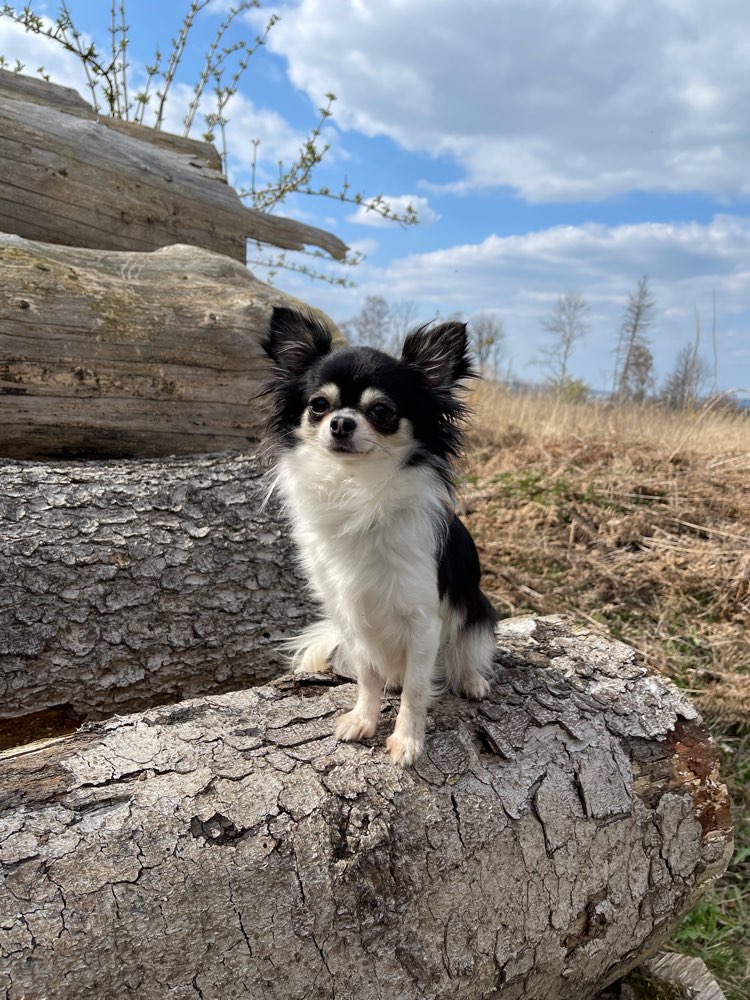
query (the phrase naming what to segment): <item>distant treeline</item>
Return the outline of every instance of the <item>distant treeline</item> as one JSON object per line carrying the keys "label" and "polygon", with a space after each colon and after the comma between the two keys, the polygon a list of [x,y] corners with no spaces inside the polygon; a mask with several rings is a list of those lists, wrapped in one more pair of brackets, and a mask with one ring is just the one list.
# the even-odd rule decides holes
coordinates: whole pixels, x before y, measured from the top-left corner
{"label": "distant treeline", "polygon": [[[483,375],[516,391],[553,392],[569,401],[603,400],[618,404],[656,402],[673,410],[691,410],[710,405],[738,411],[750,410],[750,397],[733,393],[717,394],[716,305],[714,300],[711,333],[712,363],[702,354],[700,314],[696,311],[695,335],[677,353],[672,369],[661,383],[657,384],[651,336],[656,304],[644,275],[628,297],[613,343],[612,388],[606,392],[594,390],[584,379],[571,375],[570,364],[573,348],[590,333],[590,304],[580,292],[567,292],[560,295],[550,313],[539,318],[548,339],[533,363],[542,373],[541,383],[514,378],[504,321],[495,310],[486,310],[470,316],[453,314],[446,318],[467,319],[472,349]],[[390,303],[381,296],[367,296],[360,313],[339,325],[349,339],[392,353],[398,353],[405,334],[421,320],[419,306],[409,299]]]}

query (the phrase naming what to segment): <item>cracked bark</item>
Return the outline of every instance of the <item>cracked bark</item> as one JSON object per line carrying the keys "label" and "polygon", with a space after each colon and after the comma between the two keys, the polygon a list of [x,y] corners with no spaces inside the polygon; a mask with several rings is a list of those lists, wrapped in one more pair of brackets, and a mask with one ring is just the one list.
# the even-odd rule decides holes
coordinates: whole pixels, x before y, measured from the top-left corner
{"label": "cracked bark", "polygon": [[6,730],[5,743],[20,742],[19,733],[56,710],[74,718],[95,719],[211,691],[220,692],[270,679],[286,667],[277,640],[312,619],[313,607],[302,578],[296,573],[291,541],[274,502],[262,505],[268,486],[253,455],[206,455],[160,461],[39,464],[0,462],[0,720],[36,713],[35,719],[17,721],[13,737]]}
{"label": "cracked bark", "polygon": [[378,736],[364,745],[335,743],[334,717],[353,702],[353,685],[330,678],[280,678],[268,685],[92,724],[48,747],[7,752],[0,773],[0,970],[0,987],[7,1000],[136,996],[140,998],[238,997],[259,1000],[479,998],[501,995],[504,1000],[586,1000],[654,951],[680,917],[723,869],[732,847],[727,792],[718,779],[716,751],[695,709],[675,687],[640,666],[632,649],[556,618],[503,622],[491,698],[477,706],[446,696],[434,710],[424,755],[413,770],[395,769],[382,745],[394,716],[393,702],[385,700]]}

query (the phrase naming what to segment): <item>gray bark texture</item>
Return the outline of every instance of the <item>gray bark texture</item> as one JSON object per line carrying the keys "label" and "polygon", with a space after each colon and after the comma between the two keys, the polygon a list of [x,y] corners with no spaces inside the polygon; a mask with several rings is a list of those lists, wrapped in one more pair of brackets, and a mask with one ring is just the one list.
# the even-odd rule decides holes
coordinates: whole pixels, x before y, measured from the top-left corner
{"label": "gray bark texture", "polygon": [[716,748],[692,705],[672,684],[641,667],[631,648],[554,617],[502,622],[492,695],[478,706],[447,696],[434,708],[424,754],[411,770],[394,768],[382,745],[394,719],[394,700],[385,699],[378,735],[366,744],[336,744],[334,718],[353,703],[354,687],[331,676],[281,677],[269,685],[96,723],[51,744],[6,751],[0,770],[0,989],[7,1000],[137,997],[141,1000],[244,998],[251,1000],[481,1000],[587,1000],[654,951],[683,914],[724,868],[732,847],[728,801],[718,777]]}
{"label": "gray bark texture", "polygon": [[260,424],[256,394],[265,369],[259,345],[274,304],[307,309],[303,303],[255,279],[243,265],[219,254],[187,246],[172,246],[152,253],[108,252],[61,247],[0,235],[0,456],[27,459],[144,457],[246,448],[259,434]]}
{"label": "gray bark texture", "polygon": [[35,240],[103,250],[147,251],[175,243],[186,243],[227,255],[245,263],[247,238],[298,251],[309,245],[317,246],[339,260],[348,250],[339,238],[312,226],[246,208],[221,172],[221,160],[211,145],[98,114],[74,90],[0,69],[0,230]]}
{"label": "gray bark texture", "polygon": [[[39,464],[0,461],[0,720],[65,707],[74,716],[91,719],[204,693],[226,690],[265,681],[285,668],[277,640],[312,620],[314,608],[295,566],[290,535],[273,500],[263,505],[269,486],[254,455],[227,454],[156,461]],[[28,725],[19,719],[16,736]]]}

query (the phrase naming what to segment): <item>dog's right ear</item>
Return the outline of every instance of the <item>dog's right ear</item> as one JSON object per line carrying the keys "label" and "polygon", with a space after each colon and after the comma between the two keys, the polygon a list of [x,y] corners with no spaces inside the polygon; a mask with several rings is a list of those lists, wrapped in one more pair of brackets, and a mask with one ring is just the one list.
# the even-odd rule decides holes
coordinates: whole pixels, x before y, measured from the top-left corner
{"label": "dog's right ear", "polygon": [[261,343],[261,347],[269,358],[283,371],[292,376],[297,376],[307,369],[314,360],[329,353],[331,348],[331,333],[325,326],[310,315],[284,307],[274,307],[268,334]]}

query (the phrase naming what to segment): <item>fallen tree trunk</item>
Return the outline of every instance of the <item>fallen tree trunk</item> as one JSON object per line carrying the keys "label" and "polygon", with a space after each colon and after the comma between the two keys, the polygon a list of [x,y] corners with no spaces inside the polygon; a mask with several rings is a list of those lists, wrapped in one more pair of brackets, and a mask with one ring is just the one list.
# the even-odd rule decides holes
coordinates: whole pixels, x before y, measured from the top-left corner
{"label": "fallen tree trunk", "polygon": [[[627,978],[632,982],[632,1000],[637,1000],[641,997],[658,1000],[663,996],[667,1000],[726,1000],[725,995],[703,961],[699,959],[672,952],[664,951],[652,958]],[[620,1000],[629,1000],[626,994],[621,994]]]}
{"label": "fallen tree trunk", "polygon": [[[65,708],[73,717],[91,719],[204,693],[231,689],[268,680],[284,668],[277,640],[312,619],[313,607],[295,565],[289,533],[273,501],[263,504],[269,486],[254,455],[223,455],[141,462],[39,464],[0,462],[0,719]],[[13,739],[18,739],[27,723],[19,720]]]}
{"label": "fallen tree trunk", "polygon": [[0,768],[0,985],[7,998],[195,998],[406,1000],[502,996],[504,1000],[586,1000],[651,953],[722,869],[732,848],[727,794],[718,780],[716,750],[694,709],[678,689],[639,666],[632,649],[553,618],[503,622],[492,696],[479,706],[446,696],[435,709],[424,755],[411,770],[396,769],[382,746],[394,718],[393,701],[386,702],[378,735],[366,745],[335,743],[334,717],[354,700],[353,686],[330,678],[280,679],[268,686],[95,724],[46,747],[7,752]]}
{"label": "fallen tree trunk", "polygon": [[259,412],[255,398],[264,370],[259,343],[266,330],[273,305],[306,306],[254,278],[244,266],[224,256],[187,246],[174,246],[152,253],[107,252],[65,248],[0,234],[0,456],[25,459],[142,457],[246,448],[259,432]]}
{"label": "fallen tree trunk", "polygon": [[0,229],[34,240],[102,250],[150,251],[170,244],[185,243],[227,255],[245,263],[247,238],[296,251],[308,245],[318,246],[337,259],[343,259],[348,247],[334,235],[300,222],[247,209],[221,172],[221,160],[211,145],[98,114],[74,90],[6,71],[0,71]]}

